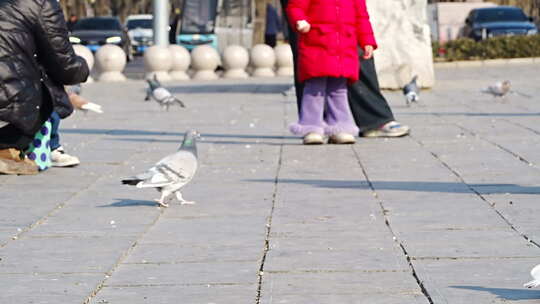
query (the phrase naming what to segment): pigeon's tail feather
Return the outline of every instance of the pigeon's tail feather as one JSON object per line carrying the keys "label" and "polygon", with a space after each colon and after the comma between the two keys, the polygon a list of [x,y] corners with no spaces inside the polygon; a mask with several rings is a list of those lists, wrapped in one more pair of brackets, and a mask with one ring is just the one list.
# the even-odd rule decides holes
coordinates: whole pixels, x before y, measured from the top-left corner
{"label": "pigeon's tail feather", "polygon": [[527,288],[531,288],[536,287],[540,285],[540,282],[536,280],[532,280],[532,281],[525,283],[523,286]]}
{"label": "pigeon's tail feather", "polygon": [[130,179],[126,179],[122,180],[122,184],[126,185],[130,185],[135,186],[139,184],[142,180],[137,178],[128,178]]}
{"label": "pigeon's tail feather", "polygon": [[182,101],[175,97],[174,100],[174,102],[178,103],[180,107],[186,108],[185,107],[185,105]]}

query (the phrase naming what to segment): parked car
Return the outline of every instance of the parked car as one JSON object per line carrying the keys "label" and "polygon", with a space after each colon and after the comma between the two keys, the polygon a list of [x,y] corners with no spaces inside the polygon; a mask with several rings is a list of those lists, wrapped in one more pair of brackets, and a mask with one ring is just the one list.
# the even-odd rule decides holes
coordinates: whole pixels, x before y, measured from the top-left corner
{"label": "parked car", "polygon": [[112,44],[120,46],[125,52],[128,61],[132,59],[132,50],[130,44],[130,40],[125,29],[117,17],[90,17],[79,20],[74,26],[69,39],[72,44],[81,44],[87,46],[92,52],[96,52],[100,47],[106,44]]}
{"label": "parked car", "polygon": [[149,14],[144,14],[142,15],[131,15],[127,17],[126,22],[126,26],[134,54],[143,54],[147,47],[153,45],[153,16]]}
{"label": "parked car", "polygon": [[521,8],[510,6],[496,6],[494,7],[480,8],[472,10],[466,19],[463,31],[463,35],[477,41],[491,37],[506,35],[533,35],[538,33],[538,27],[533,23],[533,19],[527,16]]}

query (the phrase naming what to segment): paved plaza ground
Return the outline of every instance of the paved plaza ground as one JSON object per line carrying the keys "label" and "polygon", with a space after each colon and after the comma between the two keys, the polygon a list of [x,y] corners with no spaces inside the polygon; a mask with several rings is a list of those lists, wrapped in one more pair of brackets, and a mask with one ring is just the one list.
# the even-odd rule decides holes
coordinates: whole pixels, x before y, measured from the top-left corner
{"label": "paved plaza ground", "polygon": [[[437,69],[437,86],[422,94],[422,104],[407,108],[400,92],[385,92],[398,119],[412,127],[412,136],[398,139],[360,139],[354,146],[306,146],[287,132],[287,125],[297,118],[294,97],[280,94],[290,86],[291,79],[251,79],[243,81],[189,82],[168,85],[188,106],[184,109],[173,107],[169,112],[161,111],[157,104],[143,101],[145,85],[141,80],[114,84],[95,83],[84,87],[83,96],[104,106],[105,115],[77,113],[62,123],[62,140],[68,152],[80,157],[82,164],[75,168],[54,168],[34,177],[0,176],[0,304],[50,303],[135,304],[143,303],[222,304],[290,303],[295,304],[434,304],[540,303],[540,290],[526,290],[521,285],[530,280],[529,270],[540,261],[540,107],[539,64]],[[200,168],[192,183],[184,188],[184,198],[198,202],[191,206],[175,204],[166,209],[157,208],[153,200],[159,196],[156,191],[123,186],[119,180],[144,170],[178,147],[186,130],[193,127],[203,133],[199,145]],[[512,96],[498,101],[479,90],[500,79],[511,79],[515,89],[534,97]]]}

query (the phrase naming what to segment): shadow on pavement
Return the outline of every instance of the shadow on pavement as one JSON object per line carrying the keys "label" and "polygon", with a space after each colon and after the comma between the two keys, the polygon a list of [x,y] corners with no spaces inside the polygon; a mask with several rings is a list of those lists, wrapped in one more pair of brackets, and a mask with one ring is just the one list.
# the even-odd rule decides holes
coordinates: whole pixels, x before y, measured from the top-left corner
{"label": "shadow on pavement", "polygon": [[157,203],[153,201],[134,200],[130,199],[115,199],[118,201],[108,205],[104,205],[98,206],[99,208],[118,207],[124,207],[143,206],[147,206],[156,207]]}
{"label": "shadow on pavement", "polygon": [[523,117],[540,116],[540,113],[482,113],[460,112],[408,112],[410,113],[404,112],[399,115],[424,115],[447,116],[462,116],[483,117]]}
{"label": "shadow on pavement", "polygon": [[[197,143],[204,144],[210,144],[233,145],[265,145],[270,146],[293,145],[301,145],[300,141],[294,144],[286,144],[278,142],[256,141],[234,141],[222,140],[224,141],[216,140],[201,140]],[[172,139],[166,139],[144,138],[113,138],[109,140],[118,141],[134,142],[155,143],[180,143],[180,140]]]}
{"label": "shadow on pavement", "polygon": [[497,288],[490,288],[478,286],[450,286],[451,288],[464,289],[484,292],[488,292],[496,296],[501,299],[508,300],[525,300],[540,299],[540,290],[517,289]]}
{"label": "shadow on pavement", "polygon": [[[112,129],[62,129],[61,132],[63,133],[76,134],[102,134],[120,136],[139,136],[143,135],[154,136],[177,136],[184,137],[185,132],[148,131],[144,130],[113,129]],[[268,135],[233,134],[226,134],[206,133],[202,133],[201,136],[203,138],[230,138],[253,139],[297,139],[300,137],[290,136]]]}
{"label": "shadow on pavement", "polygon": [[[94,134],[98,135],[100,134],[112,136],[153,136],[148,138],[132,138],[126,137],[116,138],[112,138],[109,140],[136,142],[152,142],[175,143],[181,143],[184,133],[182,132],[166,132],[139,130],[115,129],[64,129],[60,132],[70,134]],[[243,145],[247,144],[258,145],[283,145],[279,142],[262,141],[265,140],[296,140],[301,145],[300,137],[290,136],[259,135],[237,134],[226,134],[202,133],[200,143],[225,144],[236,144]],[[174,136],[179,138],[177,139],[156,139],[155,136]],[[241,139],[256,140],[254,141],[240,141]],[[239,141],[230,140],[220,140],[223,139],[239,139]]]}
{"label": "shadow on pavement", "polygon": [[207,84],[184,86],[166,86],[171,93],[176,94],[213,94],[236,93],[243,94],[247,93],[256,94],[277,94],[287,90],[292,86],[292,81],[291,84],[280,84],[270,83],[266,84],[256,83],[230,84]]}
{"label": "shadow on pavement", "polygon": [[[377,190],[388,190],[403,191],[426,192],[453,193],[473,193],[469,187],[482,194],[540,194],[540,187],[532,186],[522,186],[514,184],[465,184],[457,182],[435,182],[413,181],[372,181],[373,187]],[[277,183],[283,183],[302,184],[322,188],[335,188],[340,189],[348,188],[369,189],[368,183],[364,181],[330,180],[289,179],[279,179]],[[253,179],[246,181],[255,182],[265,182],[274,183],[275,179]]]}

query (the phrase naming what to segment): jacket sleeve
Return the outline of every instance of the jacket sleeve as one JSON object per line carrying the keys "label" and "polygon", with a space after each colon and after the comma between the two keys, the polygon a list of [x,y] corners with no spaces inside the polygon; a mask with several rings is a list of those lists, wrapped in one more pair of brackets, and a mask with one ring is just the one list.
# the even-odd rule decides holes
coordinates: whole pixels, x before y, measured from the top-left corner
{"label": "jacket sleeve", "polygon": [[89,74],[89,69],[87,63],[83,58],[76,55],[70,42],[69,41],[68,32],[63,13],[57,0],[44,0],[41,9],[37,14],[38,22],[35,29],[36,48],[37,55],[47,74],[54,81],[60,84],[67,85],[77,84],[86,81]]}
{"label": "jacket sleeve", "polygon": [[372,45],[375,49],[378,47],[374,34],[370,20],[369,13],[368,13],[365,0],[356,0],[356,2],[357,38],[360,46],[364,47],[367,45]]}
{"label": "jacket sleeve", "polygon": [[286,11],[288,19],[289,22],[292,29],[296,30],[296,26],[297,22],[301,20],[305,20],[309,22],[306,12],[309,6],[310,2],[310,0],[290,0],[287,6]]}

